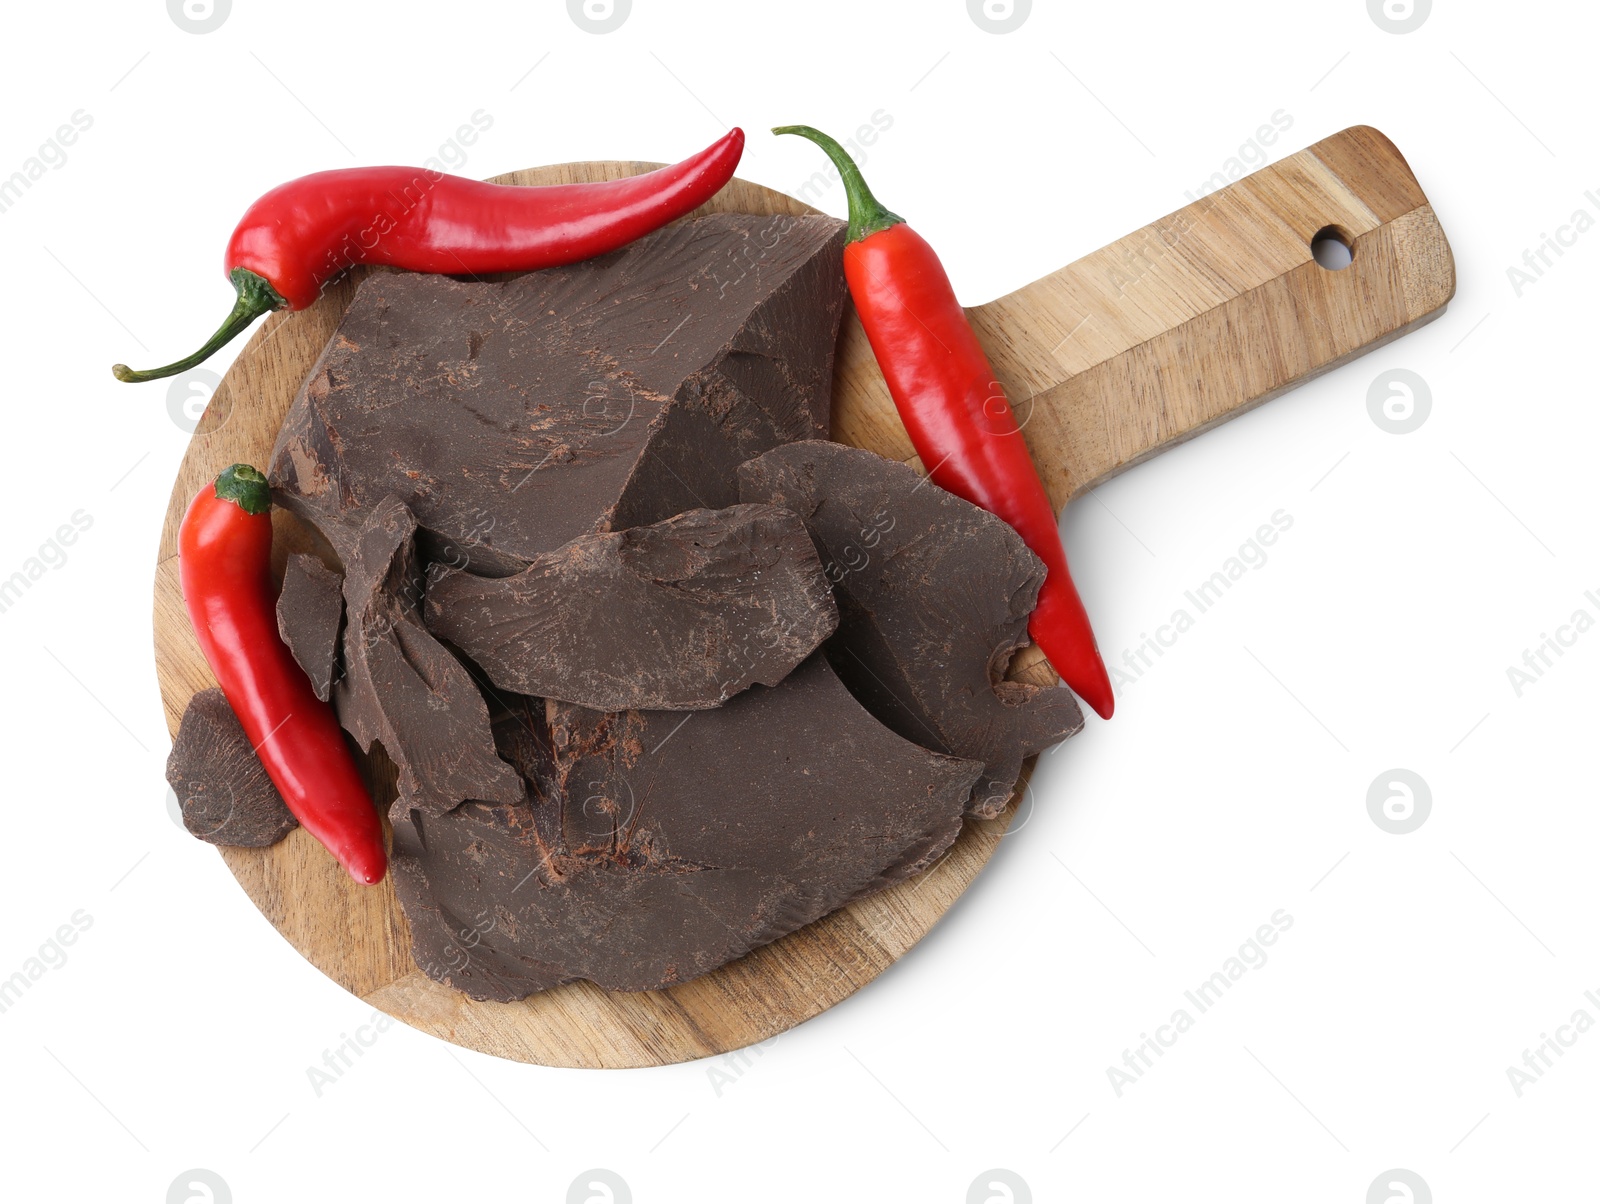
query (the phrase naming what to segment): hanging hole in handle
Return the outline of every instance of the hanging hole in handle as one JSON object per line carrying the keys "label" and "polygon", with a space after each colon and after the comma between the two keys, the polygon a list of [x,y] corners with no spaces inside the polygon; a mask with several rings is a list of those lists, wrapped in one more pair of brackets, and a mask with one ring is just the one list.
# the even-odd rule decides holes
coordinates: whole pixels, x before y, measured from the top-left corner
{"label": "hanging hole in handle", "polygon": [[1315,261],[1325,269],[1335,271],[1342,270],[1350,265],[1353,258],[1353,242],[1349,234],[1337,225],[1328,225],[1320,229],[1312,236],[1310,247]]}

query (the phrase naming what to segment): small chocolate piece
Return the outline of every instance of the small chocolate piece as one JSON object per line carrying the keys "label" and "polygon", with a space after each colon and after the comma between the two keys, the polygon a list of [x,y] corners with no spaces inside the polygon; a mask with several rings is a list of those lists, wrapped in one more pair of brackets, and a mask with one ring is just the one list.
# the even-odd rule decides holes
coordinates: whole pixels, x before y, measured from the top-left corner
{"label": "small chocolate piece", "polygon": [[219,846],[266,847],[276,843],[299,825],[262,765],[222,691],[214,687],[195,693],[184,710],[178,733],[166,763],[166,778],[179,799],[185,828],[199,839]]}
{"label": "small chocolate piece", "polygon": [[396,887],[411,925],[416,961],[429,975],[478,999],[512,1000],[578,978],[615,990],[651,990],[693,978],[931,864],[952,843],[981,764],[927,752],[892,733],[867,714],[817,653],[774,688],[753,686],[715,709],[698,712],[629,711],[611,715],[549,702],[546,725],[526,710],[519,722],[530,748],[547,749],[553,777],[512,806],[470,803],[438,818],[393,805]]}
{"label": "small chocolate piece", "polygon": [[[493,736],[498,755],[517,770],[530,792],[528,798],[550,800],[554,806],[559,794],[554,754],[548,728],[547,705],[544,699],[497,693],[492,721]],[[557,817],[552,833],[559,831],[559,817]]]}
{"label": "small chocolate piece", "polygon": [[391,492],[412,508],[423,531],[428,556],[503,576],[580,535],[650,524],[694,508],[735,504],[737,464],[781,442],[827,435],[834,344],[843,307],[842,223],[830,218],[718,214],[664,228],[613,254],[500,282],[463,282],[425,273],[376,274],[364,281],[280,430],[269,473],[276,499],[319,528],[344,560],[368,509]]}
{"label": "small chocolate piece", "polygon": [[287,560],[283,585],[277,602],[277,623],[279,632],[297,662],[306,673],[318,698],[327,702],[335,674],[343,609],[340,574],[328,569],[315,556],[295,552]]}
{"label": "small chocolate piece", "polygon": [[649,526],[583,537],[538,557],[519,575],[494,579],[453,572],[428,586],[425,605],[426,625],[473,660],[498,688],[606,711],[634,709],[694,710],[715,707],[753,683],[773,686],[815,650],[837,625],[837,612],[811,538],[797,515],[769,506],[743,505],[721,510],[695,510]]}
{"label": "small chocolate piece", "polygon": [[986,771],[974,790],[969,811],[990,818],[1003,810],[1019,777],[1023,759],[1081,731],[1083,717],[1071,692],[1003,680],[1013,652],[1027,644],[1027,623],[1045,574],[1044,566],[1005,522],[921,478],[913,469],[863,450],[825,441],[804,441],[773,449],[739,469],[742,499],[779,505],[802,515],[818,546],[840,609],[840,629],[826,646],[830,661],[863,704],[895,732],[930,749],[984,762]]}
{"label": "small chocolate piece", "polygon": [[468,799],[510,803],[521,800],[524,791],[517,773],[497,756],[486,704],[467,668],[423,626],[419,612],[424,584],[415,551],[416,522],[403,503],[390,495],[376,504],[346,557],[344,659],[346,674],[333,686],[333,703],[343,726],[368,750],[377,740],[397,767],[399,798],[404,805],[442,813]]}

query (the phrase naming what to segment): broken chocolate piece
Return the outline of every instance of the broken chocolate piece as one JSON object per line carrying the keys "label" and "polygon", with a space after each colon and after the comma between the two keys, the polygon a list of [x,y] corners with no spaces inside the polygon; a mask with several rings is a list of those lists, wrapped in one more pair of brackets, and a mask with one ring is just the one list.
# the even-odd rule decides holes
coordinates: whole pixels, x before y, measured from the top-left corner
{"label": "broken chocolate piece", "polygon": [[424,582],[414,549],[415,519],[399,499],[389,496],[376,503],[345,559],[344,676],[334,685],[332,697],[340,721],[364,749],[379,741],[398,769],[398,798],[407,806],[441,813],[469,799],[508,803],[521,800],[524,791],[517,773],[496,755],[487,707],[468,669],[423,626],[419,612]]}
{"label": "broken chocolate piece", "polygon": [[530,744],[551,749],[558,809],[544,789],[531,789],[519,805],[494,806],[470,802],[440,817],[393,805],[395,882],[412,930],[416,961],[431,976],[479,999],[511,1000],[578,978],[615,990],[655,989],[695,977],[817,919],[862,893],[892,884],[932,863],[953,841],[981,764],[928,752],[896,736],[867,714],[817,653],[774,688],[752,686],[717,709],[688,713],[639,710],[608,714],[551,702],[546,726],[524,711]]}
{"label": "broken chocolate piece", "polygon": [[805,441],[777,448],[740,467],[741,498],[778,505],[801,514],[816,541],[841,611],[840,627],[826,647],[830,662],[867,708],[900,735],[936,751],[982,761],[987,767],[972,796],[970,813],[989,818],[1004,810],[1026,758],[1082,730],[1082,715],[1071,692],[1003,680],[1013,653],[1028,643],[1027,623],[1046,569],[1005,522],[921,478],[913,469],[863,450],[825,441]]}
{"label": "broken chocolate piece", "polygon": [[298,664],[306,673],[318,698],[327,702],[335,673],[343,608],[340,575],[324,566],[315,556],[297,552],[287,559],[283,584],[277,603],[277,623],[279,632]]}
{"label": "broken chocolate piece", "polygon": [[186,707],[164,772],[178,798],[185,827],[195,837],[212,844],[245,847],[267,847],[279,841],[298,825],[254,751],[240,723],[220,689],[213,687],[194,694]]}
{"label": "broken chocolate piece", "polygon": [[572,703],[601,711],[636,709],[696,710],[717,706],[756,681],[772,687],[815,650],[837,625],[837,612],[810,536],[796,515],[770,506],[742,505],[718,511],[694,510],[653,525],[579,538],[538,558],[516,577],[487,578],[451,572],[427,588],[425,614],[428,628],[467,655],[502,689]]}
{"label": "broken chocolate piece", "polygon": [[552,809],[558,804],[557,770],[547,722],[547,706],[544,699],[497,693],[491,724],[496,749],[501,758],[516,769],[528,788],[530,799],[551,801]]}
{"label": "broken chocolate piece", "polygon": [[411,507],[425,533],[427,555],[502,576],[581,535],[653,523],[690,509],[735,504],[737,464],[781,442],[827,435],[834,344],[845,295],[840,261],[844,225],[832,218],[717,214],[662,229],[613,254],[500,282],[464,282],[421,273],[377,274],[365,280],[284,422],[269,472],[277,500],[320,528],[344,560],[367,511],[391,492]]}

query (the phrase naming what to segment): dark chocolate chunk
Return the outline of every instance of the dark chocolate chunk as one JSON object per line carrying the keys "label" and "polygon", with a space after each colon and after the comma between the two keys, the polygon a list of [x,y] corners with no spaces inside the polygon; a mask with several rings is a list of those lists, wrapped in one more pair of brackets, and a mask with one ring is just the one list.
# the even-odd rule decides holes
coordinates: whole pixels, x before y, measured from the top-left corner
{"label": "dark chocolate chunk", "polygon": [[333,687],[333,704],[342,723],[364,749],[379,741],[398,769],[398,798],[407,806],[435,812],[447,810],[470,798],[492,802],[517,802],[524,792],[517,772],[497,756],[487,707],[467,667],[424,628],[419,611],[425,582],[415,551],[416,522],[402,502],[391,496],[376,503],[345,559],[344,675]]}
{"label": "dark chocolate chunk", "polygon": [[609,711],[633,709],[695,710],[717,706],[753,683],[773,686],[820,645],[837,625],[837,612],[811,538],[797,515],[773,507],[741,504],[724,510],[694,510],[653,525],[580,538],[540,556],[516,577],[484,578],[456,571],[428,585],[424,612],[429,629],[468,656],[502,689]]}
{"label": "dark chocolate chunk", "polygon": [[[559,804],[558,773],[548,728],[547,705],[544,699],[496,693],[492,721],[493,737],[498,754],[519,773],[530,793],[527,798],[550,801],[553,815]],[[555,816],[552,836],[559,831],[559,815]]]}
{"label": "dark chocolate chunk", "polygon": [[416,961],[430,975],[479,999],[511,1000],[577,978],[614,990],[650,990],[695,977],[811,922],[859,895],[897,882],[932,863],[953,841],[981,765],[929,752],[891,733],[865,712],[818,653],[773,688],[754,686],[715,709],[698,712],[629,711],[611,714],[550,702],[544,724],[526,710],[520,722],[531,749],[548,749],[548,784],[530,787],[520,804],[496,806],[470,802],[440,817],[393,805],[396,886],[411,925]]}
{"label": "dark chocolate chunk", "polygon": [[398,496],[417,516],[429,556],[502,576],[581,535],[649,524],[696,507],[721,508],[737,502],[737,464],[781,442],[827,435],[834,344],[843,305],[842,224],[831,218],[718,214],[662,229],[611,255],[502,282],[463,282],[425,273],[378,274],[363,282],[335,334],[300,392],[280,432],[270,471],[276,499],[317,526],[344,559],[367,511],[388,493]]}
{"label": "dark chocolate chunk", "polygon": [[1006,681],[1003,676],[1014,652],[1028,643],[1027,623],[1046,570],[1007,523],[926,481],[909,467],[863,450],[825,441],[805,441],[772,450],[740,468],[741,497],[789,508],[804,518],[816,542],[840,607],[840,627],[826,647],[831,663],[868,709],[899,734],[936,751],[981,761],[987,766],[973,793],[970,813],[987,818],[1002,811],[1020,775],[1022,760],[1082,730],[1082,715],[1070,691]]}
{"label": "dark chocolate chunk", "polygon": [[166,764],[166,778],[179,799],[185,828],[197,838],[216,845],[263,847],[274,845],[298,825],[254,751],[249,740],[220,688],[201,690],[190,698]]}
{"label": "dark chocolate chunk", "polygon": [[343,605],[340,574],[328,569],[315,556],[295,552],[287,560],[283,585],[277,602],[277,623],[279,632],[297,662],[309,677],[318,698],[327,701],[336,670]]}

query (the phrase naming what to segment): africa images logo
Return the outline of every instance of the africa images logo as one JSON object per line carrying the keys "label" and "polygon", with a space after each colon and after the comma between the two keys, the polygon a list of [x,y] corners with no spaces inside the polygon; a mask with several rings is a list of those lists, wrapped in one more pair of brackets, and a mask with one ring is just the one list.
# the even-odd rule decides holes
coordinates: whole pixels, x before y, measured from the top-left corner
{"label": "africa images logo", "polygon": [[[181,432],[192,435],[206,416],[207,409],[222,379],[220,375],[206,368],[196,367],[184,374],[173,378],[168,387],[166,401],[169,418]],[[208,433],[213,433],[223,425],[231,414],[231,400],[226,395],[217,415],[212,416]]]}
{"label": "africa images logo", "polygon": [[993,1168],[978,1175],[969,1186],[967,1194],[967,1204],[1033,1204],[1033,1194],[1027,1182],[1016,1172],[1006,1168]]}
{"label": "africa images logo", "polygon": [[569,1186],[566,1199],[568,1204],[632,1204],[632,1190],[620,1174],[607,1168],[594,1168],[578,1175]]}
{"label": "africa images logo", "polygon": [[1408,835],[1422,826],[1431,812],[1432,794],[1428,784],[1417,772],[1404,768],[1395,768],[1380,773],[1369,786],[1366,799],[1367,812],[1374,824],[1391,835]]}
{"label": "africa images logo", "polygon": [[1013,32],[1025,23],[1031,12],[1031,0],[968,0],[967,5],[969,16],[978,27],[988,33],[1001,34]]}
{"label": "africa images logo", "polygon": [[593,34],[605,34],[613,32],[626,22],[631,12],[631,0],[567,0],[567,8],[570,17],[580,29]]}
{"label": "africa images logo", "polygon": [[174,24],[187,33],[202,34],[213,32],[227,20],[231,12],[231,0],[167,0],[167,10]]}
{"label": "africa images logo", "polygon": [[1431,0],[1368,0],[1367,7],[1372,21],[1383,31],[1394,34],[1406,34],[1415,31],[1427,20],[1431,10]]}
{"label": "africa images logo", "polygon": [[1378,1175],[1369,1187],[1366,1199],[1368,1204],[1432,1204],[1433,1198],[1430,1187],[1416,1172],[1402,1168],[1395,1168]]}
{"label": "africa images logo", "polygon": [[1419,374],[1406,369],[1394,368],[1381,373],[1368,388],[1367,407],[1370,418],[1379,429],[1391,434],[1408,434],[1418,429],[1427,419],[1431,411],[1432,395],[1427,383]]}
{"label": "africa images logo", "polygon": [[225,1180],[216,1172],[203,1168],[195,1168],[179,1174],[170,1185],[167,1194],[167,1204],[232,1204],[233,1198],[231,1190]]}

